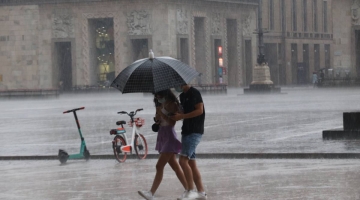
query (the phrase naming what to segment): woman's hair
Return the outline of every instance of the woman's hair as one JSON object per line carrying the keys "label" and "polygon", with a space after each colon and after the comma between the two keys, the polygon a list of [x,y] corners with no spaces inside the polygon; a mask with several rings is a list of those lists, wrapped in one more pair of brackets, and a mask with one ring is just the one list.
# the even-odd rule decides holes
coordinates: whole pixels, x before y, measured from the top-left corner
{"label": "woman's hair", "polygon": [[[169,101],[174,102],[178,105],[180,105],[180,104],[177,98],[170,89],[165,89],[167,90],[163,90],[155,93],[155,97],[158,95],[158,96],[162,96],[163,97]],[[156,105],[157,100],[158,99],[154,98],[154,101]]]}
{"label": "woman's hair", "polygon": [[154,97],[153,101],[155,105],[155,107],[157,107],[161,105],[161,102],[160,104],[155,96]]}

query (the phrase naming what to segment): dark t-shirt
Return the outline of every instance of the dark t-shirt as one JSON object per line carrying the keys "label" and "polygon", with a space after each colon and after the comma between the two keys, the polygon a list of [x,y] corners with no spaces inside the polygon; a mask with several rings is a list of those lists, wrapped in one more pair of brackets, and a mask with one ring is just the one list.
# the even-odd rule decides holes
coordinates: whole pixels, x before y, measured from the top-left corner
{"label": "dark t-shirt", "polygon": [[[199,103],[203,103],[202,97],[200,93],[196,88],[190,87],[190,89],[185,93],[181,93],[180,96],[180,102],[182,107],[185,114],[189,113],[195,110],[195,105]],[[185,119],[183,120],[182,131],[182,135],[185,135],[193,133],[197,133],[204,134],[205,109],[203,106],[203,108],[203,114],[193,118]]]}

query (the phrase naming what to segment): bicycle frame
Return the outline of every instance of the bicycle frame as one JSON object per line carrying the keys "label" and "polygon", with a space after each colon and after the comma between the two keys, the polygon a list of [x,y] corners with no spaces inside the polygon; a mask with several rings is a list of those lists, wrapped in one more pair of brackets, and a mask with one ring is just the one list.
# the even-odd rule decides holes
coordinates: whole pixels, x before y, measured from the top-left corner
{"label": "bicycle frame", "polygon": [[124,138],[128,145],[122,146],[121,149],[123,152],[132,154],[132,151],[134,148],[135,135],[138,135],[140,137],[138,133],[139,133],[139,127],[134,124],[136,122],[133,122],[133,125],[131,139],[130,144],[128,143],[128,139],[125,133],[122,133],[124,137]]}
{"label": "bicycle frame", "polygon": [[[140,137],[139,132],[140,126],[137,125],[137,120],[134,119],[134,118],[138,111],[144,110],[142,109],[138,109],[134,112],[136,113],[132,112],[128,113],[124,111],[118,112],[118,114],[127,114],[130,118],[130,120],[129,125],[132,126],[132,132],[130,144],[128,143],[128,139],[125,133],[122,133],[124,137],[124,138],[128,145],[122,146],[121,147],[121,151],[125,153],[129,153],[132,154],[132,150],[134,149],[134,145],[135,137],[137,134],[139,138]],[[137,119],[139,119],[138,117]]]}

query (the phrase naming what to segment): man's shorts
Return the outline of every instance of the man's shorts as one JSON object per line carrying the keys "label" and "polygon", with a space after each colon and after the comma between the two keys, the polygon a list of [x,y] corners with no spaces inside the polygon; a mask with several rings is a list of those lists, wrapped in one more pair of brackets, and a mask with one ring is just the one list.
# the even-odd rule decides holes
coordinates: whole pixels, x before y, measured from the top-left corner
{"label": "man's shorts", "polygon": [[202,134],[198,133],[191,133],[193,134],[186,135],[182,135],[181,141],[182,145],[182,148],[180,154],[182,156],[188,157],[191,160],[195,160],[196,156],[195,151],[198,144],[199,144],[202,137]]}

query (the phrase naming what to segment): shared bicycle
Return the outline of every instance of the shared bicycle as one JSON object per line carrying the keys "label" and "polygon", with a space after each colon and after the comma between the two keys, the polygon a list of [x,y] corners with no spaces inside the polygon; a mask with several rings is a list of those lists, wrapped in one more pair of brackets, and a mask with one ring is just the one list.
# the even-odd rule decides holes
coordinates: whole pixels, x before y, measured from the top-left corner
{"label": "shared bicycle", "polygon": [[128,139],[126,135],[126,131],[123,125],[127,123],[124,121],[117,121],[115,125],[122,126],[118,128],[110,130],[110,135],[115,135],[115,136],[112,142],[112,146],[114,154],[116,160],[121,163],[125,161],[128,153],[131,154],[134,149],[138,159],[145,159],[148,152],[148,148],[146,140],[144,136],[140,132],[140,128],[145,124],[145,120],[141,118],[135,118],[137,112],[144,110],[142,108],[135,111],[128,112],[124,111],[117,112],[120,114],[126,114],[130,117],[130,121],[128,123],[129,126],[132,127],[132,133],[130,143],[128,143]]}

